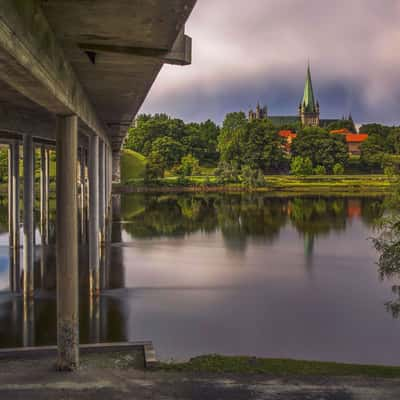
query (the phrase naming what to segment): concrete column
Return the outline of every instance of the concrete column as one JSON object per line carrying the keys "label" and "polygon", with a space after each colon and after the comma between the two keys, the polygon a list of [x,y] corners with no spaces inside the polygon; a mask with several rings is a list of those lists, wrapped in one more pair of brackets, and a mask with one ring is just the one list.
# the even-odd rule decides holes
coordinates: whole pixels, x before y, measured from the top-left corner
{"label": "concrete column", "polygon": [[16,292],[20,292],[20,208],[19,204],[20,194],[20,185],[19,180],[20,170],[19,163],[20,159],[19,142],[17,141],[12,144],[12,205],[12,214],[13,236],[12,240],[13,254],[13,264],[12,268],[13,274],[13,282],[12,291]]}
{"label": "concrete column", "polygon": [[48,244],[49,226],[49,162],[49,151],[43,145],[41,148],[40,179],[40,219],[41,233],[42,245]]}
{"label": "concrete column", "polygon": [[56,246],[57,272],[57,328],[58,358],[57,369],[62,370],[75,370],[79,365],[79,322],[78,307],[79,303],[78,286],[78,237],[77,214],[77,187],[76,183],[77,169],[78,123],[77,116],[58,116],[57,121],[57,133],[56,137],[57,143],[56,157],[57,163],[56,190],[56,234],[57,242]]}
{"label": "concrete column", "polygon": [[86,152],[84,147],[80,147],[80,170],[79,174],[80,188],[80,196],[79,200],[80,200],[79,204],[80,210],[80,219],[81,239],[82,243],[86,242],[86,204],[85,206],[86,198],[86,178],[85,174],[86,158]]}
{"label": "concrete column", "polygon": [[121,152],[119,151],[113,151],[112,156],[112,182],[115,183],[120,183],[121,181],[121,173],[120,168],[121,156]]}
{"label": "concrete column", "polygon": [[24,188],[23,192],[24,214],[24,234],[23,257],[24,281],[23,290],[24,296],[33,296],[34,292],[34,154],[33,137],[25,134],[23,144],[23,152]]}
{"label": "concrete column", "polygon": [[13,174],[12,166],[13,152],[13,148],[12,144],[10,144],[8,150],[8,220],[9,242],[9,246],[13,248],[13,241],[12,243],[13,235],[13,226],[12,222],[13,206],[13,199],[12,195],[13,191],[13,182],[12,178]]}
{"label": "concrete column", "polygon": [[90,137],[89,146],[89,286],[91,295],[98,294],[100,289],[99,268],[99,140],[98,136],[94,135]]}
{"label": "concrete column", "polygon": [[101,237],[101,242],[105,241],[104,240],[105,226],[105,169],[105,145],[103,141],[100,141],[99,144],[99,229]]}

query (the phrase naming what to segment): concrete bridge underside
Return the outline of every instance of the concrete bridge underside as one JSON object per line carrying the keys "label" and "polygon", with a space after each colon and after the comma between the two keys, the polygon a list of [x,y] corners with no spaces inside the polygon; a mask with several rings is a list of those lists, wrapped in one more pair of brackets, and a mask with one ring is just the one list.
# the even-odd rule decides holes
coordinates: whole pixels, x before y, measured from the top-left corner
{"label": "concrete bridge underside", "polygon": [[[88,233],[91,295],[97,296],[100,288],[98,278],[100,244],[106,239],[106,222],[110,219],[112,182],[118,182],[120,177],[119,166],[120,150],[127,131],[164,63],[186,65],[191,63],[191,40],[184,32],[184,26],[197,0],[0,0],[0,142],[9,144],[9,214],[10,248],[17,249],[23,244],[22,281],[18,257],[19,251],[14,251],[14,266],[10,288],[17,293],[20,289],[27,300],[35,295],[33,274],[34,244],[34,172],[35,148],[40,147],[41,183],[40,189],[42,242],[46,243],[48,231],[49,150],[56,151],[57,172],[56,181],[57,290],[59,369],[66,370],[75,369],[79,363],[78,282],[78,206],[88,208]],[[19,237],[20,217],[20,180],[19,161],[21,155],[23,159],[23,239]]]}

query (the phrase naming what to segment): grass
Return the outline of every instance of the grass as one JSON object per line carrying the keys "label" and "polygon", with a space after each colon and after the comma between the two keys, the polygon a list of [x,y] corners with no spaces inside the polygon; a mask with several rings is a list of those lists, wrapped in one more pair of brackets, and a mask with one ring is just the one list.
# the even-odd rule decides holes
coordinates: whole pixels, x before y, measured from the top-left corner
{"label": "grass", "polygon": [[348,364],[329,362],[307,361],[284,359],[269,359],[252,357],[238,356],[207,355],[194,358],[187,362],[179,363],[160,363],[159,369],[169,371],[187,372],[232,373],[267,374],[277,376],[358,376],[388,378],[400,378],[400,367],[353,364]]}
{"label": "grass", "polygon": [[144,177],[146,162],[146,158],[142,155],[136,152],[131,150],[126,149],[122,151],[121,162],[121,180],[123,184],[132,181],[139,179],[143,179]]}

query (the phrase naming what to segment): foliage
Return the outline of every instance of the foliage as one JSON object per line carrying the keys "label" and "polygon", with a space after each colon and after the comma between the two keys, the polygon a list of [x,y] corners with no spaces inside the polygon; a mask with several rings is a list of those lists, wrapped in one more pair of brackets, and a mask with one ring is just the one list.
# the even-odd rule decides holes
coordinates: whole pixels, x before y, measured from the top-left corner
{"label": "foliage", "polygon": [[248,122],[244,113],[231,113],[225,118],[219,139],[218,147],[221,155],[221,161],[226,162],[235,161],[240,168],[245,165],[255,170],[261,170],[264,172],[277,172],[282,170],[288,164],[283,149],[283,139],[279,137],[278,133],[276,129],[269,120],[265,119]]}
{"label": "foliage", "polygon": [[366,169],[374,171],[380,170],[384,156],[384,148],[382,143],[381,138],[375,135],[370,135],[367,140],[362,143],[360,147],[361,151],[360,162]]}
{"label": "foliage", "polygon": [[8,152],[7,148],[3,147],[0,147],[0,182],[5,183],[3,182],[7,182],[8,170]]}
{"label": "foliage", "polygon": [[235,183],[239,182],[239,170],[236,162],[220,162],[214,173],[216,178],[216,182],[219,184]]}
{"label": "foliage", "polygon": [[148,157],[147,163],[145,168],[144,179],[146,183],[152,182],[160,178],[164,177],[165,170],[163,165],[163,161],[159,153],[155,152],[153,153],[152,151]]}
{"label": "foliage", "polygon": [[140,115],[137,119],[134,127],[130,128],[124,147],[148,156],[153,152],[159,153],[158,157],[163,160],[163,164],[162,168],[170,168],[178,164],[184,154],[190,154],[199,159],[200,163],[214,165],[218,162],[217,141],[219,133],[219,129],[217,125],[209,120],[200,124],[196,123],[185,124],[182,120],[170,117],[165,114],[155,114],[154,116],[148,115]]}
{"label": "foliage", "polygon": [[220,158],[222,162],[235,162],[240,165],[242,157],[243,143],[243,139],[245,135],[248,122],[246,116],[243,112],[235,112],[231,113],[228,113],[224,119],[220,134],[218,138],[218,150],[220,154]]}
{"label": "foliage", "polygon": [[356,132],[356,128],[352,119],[341,119],[343,120],[338,120],[327,125],[326,129],[329,132],[333,130],[347,129],[351,132]]}
{"label": "foliage", "polygon": [[344,166],[342,164],[338,163],[336,163],[333,167],[333,174],[336,175],[343,175],[344,173]]}
{"label": "foliage", "polygon": [[192,155],[190,154],[185,156],[184,156],[181,161],[178,171],[179,176],[184,177],[186,177],[195,175],[199,174],[200,170],[199,165],[199,160]]}
{"label": "foliage", "polygon": [[292,158],[290,170],[292,174],[296,176],[300,176],[311,175],[313,172],[313,168],[311,159],[307,157],[308,158],[304,158],[302,157],[299,156]]}
{"label": "foliage", "polygon": [[346,143],[343,135],[333,135],[324,129],[312,127],[302,129],[293,141],[292,146],[292,156],[296,157],[297,156],[310,159],[313,166],[323,165],[329,173],[332,169],[334,164],[339,163],[346,165],[349,156]]}
{"label": "foliage", "polygon": [[314,173],[317,175],[326,175],[326,170],[325,166],[321,165],[317,165],[314,169]]}
{"label": "foliage", "polygon": [[261,187],[265,186],[265,179],[262,170],[256,170],[252,169],[249,165],[246,165],[242,167],[241,172],[242,183],[247,187],[252,188]]}

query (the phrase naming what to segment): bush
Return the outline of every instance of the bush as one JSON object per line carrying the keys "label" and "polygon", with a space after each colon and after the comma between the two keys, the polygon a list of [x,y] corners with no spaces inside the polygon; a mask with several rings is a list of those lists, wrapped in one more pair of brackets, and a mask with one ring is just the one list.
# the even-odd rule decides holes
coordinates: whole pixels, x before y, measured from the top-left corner
{"label": "bush", "polygon": [[200,173],[199,160],[192,155],[190,154],[183,157],[182,157],[180,166],[179,166],[177,171],[180,176],[185,177],[197,175]]}
{"label": "bush", "polygon": [[215,169],[214,174],[216,178],[216,181],[218,184],[235,183],[239,182],[239,171],[236,163],[234,162],[227,163],[225,162],[220,162],[217,168]]}
{"label": "bush", "polygon": [[344,173],[344,166],[342,164],[338,163],[336,163],[333,167],[333,174],[336,175],[343,175]]}
{"label": "bush", "polygon": [[314,172],[317,175],[326,175],[326,169],[323,165],[319,165],[315,167]]}
{"label": "bush", "polygon": [[312,163],[310,158],[304,158],[299,156],[292,158],[291,167],[291,173],[294,175],[299,176],[312,175],[313,171],[313,168]]}

